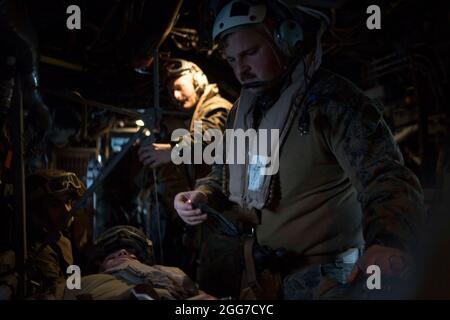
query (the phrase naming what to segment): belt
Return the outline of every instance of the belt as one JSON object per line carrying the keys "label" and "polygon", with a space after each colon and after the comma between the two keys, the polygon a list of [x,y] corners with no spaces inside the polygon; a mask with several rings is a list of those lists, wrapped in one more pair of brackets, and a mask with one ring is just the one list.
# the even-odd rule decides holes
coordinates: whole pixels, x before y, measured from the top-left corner
{"label": "belt", "polygon": [[268,269],[274,272],[279,272],[284,276],[309,266],[335,262],[337,260],[342,259],[344,263],[355,263],[359,256],[360,249],[356,248],[351,248],[341,252],[322,255],[305,255],[287,251],[282,248],[275,250],[270,250],[265,247],[261,247],[255,244],[253,248],[253,254],[255,261],[255,268],[258,273],[266,269]]}

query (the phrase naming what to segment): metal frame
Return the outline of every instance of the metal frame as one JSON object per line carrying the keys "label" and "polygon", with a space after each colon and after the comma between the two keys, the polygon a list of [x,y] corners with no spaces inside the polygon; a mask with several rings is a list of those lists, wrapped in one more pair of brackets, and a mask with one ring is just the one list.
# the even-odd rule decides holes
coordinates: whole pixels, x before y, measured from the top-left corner
{"label": "metal frame", "polygon": [[23,96],[20,76],[16,75],[12,103],[12,113],[14,126],[12,126],[13,140],[13,164],[15,180],[14,196],[15,228],[17,232],[16,237],[16,267],[19,274],[18,290],[17,295],[19,299],[27,296],[27,282],[26,263],[28,255],[27,246],[27,224],[26,209],[25,178],[24,150],[23,141],[24,122],[23,105]]}

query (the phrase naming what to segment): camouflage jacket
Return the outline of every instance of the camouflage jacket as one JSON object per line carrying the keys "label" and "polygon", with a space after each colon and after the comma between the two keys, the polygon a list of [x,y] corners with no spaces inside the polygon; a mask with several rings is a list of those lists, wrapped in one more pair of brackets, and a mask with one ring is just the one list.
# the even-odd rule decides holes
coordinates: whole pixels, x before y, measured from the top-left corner
{"label": "camouflage jacket", "polygon": [[[188,145],[192,148],[195,141],[195,122],[201,122],[201,133],[203,134],[210,129],[214,129],[222,131],[225,129],[228,113],[232,106],[230,102],[221,97],[218,91],[217,85],[213,84],[209,84],[205,90],[205,92],[200,99],[189,125],[189,135],[184,136],[180,144]],[[198,165],[189,165],[186,167],[192,186],[194,185],[196,179],[206,176],[210,171],[210,165],[200,164]],[[208,142],[202,141],[203,148],[209,143]]]}
{"label": "camouflage jacket", "polygon": [[61,299],[66,285],[67,269],[68,266],[73,264],[72,246],[70,240],[62,235],[57,242],[42,247],[42,242],[36,242],[31,245],[29,254],[33,259],[28,276],[35,284],[39,285],[36,289],[31,292],[32,298],[50,300],[57,299],[57,300]]}
{"label": "camouflage jacket", "polygon": [[179,268],[156,265],[149,266],[138,261],[126,261],[115,267],[98,274],[94,274],[82,277],[80,290],[65,290],[64,295],[64,300],[73,300],[82,298],[96,300],[126,300],[131,298],[131,291],[139,285],[146,285],[152,288],[153,299],[170,300],[174,300],[187,299],[199,294],[195,283]]}
{"label": "camouflage jacket", "polygon": [[[293,123],[287,139],[280,152],[280,171],[272,200],[260,211],[260,224],[255,227],[258,241],[274,249],[281,247],[308,255],[319,255],[342,251],[350,247],[361,246],[365,241],[366,247],[375,243],[407,250],[414,246],[419,236],[424,216],[422,188],[416,176],[403,165],[403,158],[390,130],[383,119],[381,106],[369,98],[351,82],[328,71],[321,69],[315,74],[313,83],[307,93],[304,104]],[[223,209],[231,205],[227,200],[227,166],[216,164],[208,177],[197,181],[197,189],[207,193],[211,205]],[[307,135],[299,134],[300,128],[305,118],[309,127]],[[236,105],[231,111],[227,123],[227,128],[232,128]]]}
{"label": "camouflage jacket", "polygon": [[[202,133],[210,129],[218,129],[223,131],[225,127],[228,113],[232,106],[230,102],[221,97],[215,84],[210,84],[205,91],[200,100],[192,117],[187,125],[189,133],[181,139],[171,142],[172,146],[183,139],[183,143],[192,145],[194,142],[194,134],[193,125],[195,121],[200,121],[202,125]],[[176,166],[172,162],[159,168],[158,173],[158,191],[160,194],[175,195],[179,192],[185,191],[187,188],[191,188],[196,179],[208,175],[211,166],[201,165],[186,166],[182,165]],[[137,179],[137,184],[141,187],[151,186],[152,174],[148,168],[144,168],[140,178]],[[171,122],[170,131],[177,129]],[[175,125],[180,125],[180,122],[174,122]]]}

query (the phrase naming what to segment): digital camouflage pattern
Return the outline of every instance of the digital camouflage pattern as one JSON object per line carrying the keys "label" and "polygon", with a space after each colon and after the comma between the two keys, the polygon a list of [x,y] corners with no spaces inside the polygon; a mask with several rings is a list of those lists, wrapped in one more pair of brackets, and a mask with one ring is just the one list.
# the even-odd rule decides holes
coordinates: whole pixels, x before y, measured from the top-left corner
{"label": "digital camouflage pattern", "polygon": [[68,266],[73,264],[72,247],[69,239],[61,235],[60,239],[55,243],[48,244],[43,247],[41,242],[36,242],[31,246],[29,254],[33,258],[32,265],[29,266],[28,273],[29,279],[32,280],[35,285],[31,293],[32,298],[48,300],[58,299],[62,299],[66,285],[66,280],[67,276],[66,271]]}
{"label": "digital camouflage pattern", "polygon": [[[403,158],[390,130],[383,119],[381,106],[369,98],[351,82],[326,70],[320,69],[315,75],[313,84],[308,92],[304,103],[309,117],[309,134],[305,136],[298,134],[298,116],[294,121],[288,138],[281,150],[278,192],[279,199],[263,207],[261,223],[256,226],[257,240],[273,249],[284,247],[306,255],[324,254],[342,251],[351,247],[359,247],[365,242],[366,246],[377,243],[406,250],[412,249],[419,238],[424,216],[422,188],[416,176],[403,165]],[[213,165],[212,173],[207,177],[198,181],[197,189],[207,193],[211,204],[218,208],[224,208],[227,194],[226,165]],[[236,106],[231,110],[227,125],[231,129]]]}

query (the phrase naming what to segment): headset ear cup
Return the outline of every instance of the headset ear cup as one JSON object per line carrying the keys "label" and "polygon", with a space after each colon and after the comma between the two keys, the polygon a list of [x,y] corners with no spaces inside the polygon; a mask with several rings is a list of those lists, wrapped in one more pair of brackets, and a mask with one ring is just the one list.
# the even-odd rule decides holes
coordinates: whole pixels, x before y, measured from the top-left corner
{"label": "headset ear cup", "polygon": [[203,72],[199,71],[198,71],[194,73],[194,84],[196,88],[200,88],[200,90],[204,90],[204,88],[208,85],[208,81],[206,76]]}
{"label": "headset ear cup", "polygon": [[299,23],[294,20],[289,19],[284,21],[279,25],[276,37],[279,47],[285,55],[289,57],[293,56],[296,52],[299,45],[304,40],[303,30]]}
{"label": "headset ear cup", "polygon": [[201,84],[203,88],[207,86],[209,83],[207,78],[205,74],[202,71],[201,76]]}

